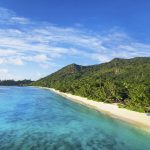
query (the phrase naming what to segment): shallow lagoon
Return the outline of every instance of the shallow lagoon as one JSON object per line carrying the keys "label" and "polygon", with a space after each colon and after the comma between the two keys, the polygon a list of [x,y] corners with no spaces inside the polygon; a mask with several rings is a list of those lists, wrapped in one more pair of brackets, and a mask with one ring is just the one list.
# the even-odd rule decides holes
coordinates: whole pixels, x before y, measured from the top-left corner
{"label": "shallow lagoon", "polygon": [[90,109],[86,107],[68,100],[58,95],[47,90],[30,87],[0,87],[0,150],[75,150],[142,150],[150,150],[150,134],[145,132],[119,120],[113,119],[98,112]]}

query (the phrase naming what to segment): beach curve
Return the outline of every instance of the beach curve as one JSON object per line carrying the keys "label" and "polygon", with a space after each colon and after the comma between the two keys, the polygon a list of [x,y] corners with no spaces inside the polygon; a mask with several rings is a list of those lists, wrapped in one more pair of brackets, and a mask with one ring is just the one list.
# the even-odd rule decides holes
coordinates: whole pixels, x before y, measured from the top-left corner
{"label": "beach curve", "polygon": [[39,88],[47,89],[51,91],[68,99],[86,106],[94,109],[100,112],[106,114],[104,115],[109,115],[109,116],[126,122],[132,124],[136,127],[143,129],[149,132],[150,132],[150,116],[145,113],[136,112],[134,111],[123,108],[119,108],[117,104],[110,104],[102,102],[98,102],[96,101],[90,100],[86,98],[74,95],[73,95],[69,93],[60,92],[59,90],[56,90],[52,88],[42,87]]}

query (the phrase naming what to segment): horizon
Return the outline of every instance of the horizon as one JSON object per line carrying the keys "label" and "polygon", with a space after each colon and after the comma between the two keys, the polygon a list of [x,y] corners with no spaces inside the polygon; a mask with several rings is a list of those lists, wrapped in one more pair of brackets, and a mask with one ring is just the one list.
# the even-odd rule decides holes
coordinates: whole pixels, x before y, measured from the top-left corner
{"label": "horizon", "polygon": [[148,0],[132,2],[129,0],[116,0],[115,2],[111,2],[108,0],[99,0],[89,1],[81,0],[80,2],[71,0],[45,0],[45,2],[33,0],[10,0],[1,0],[0,3],[0,80],[4,79],[9,80],[9,79],[20,80],[26,79],[37,80],[54,72],[69,64],[91,65],[104,63],[110,61],[115,58],[121,58],[128,59],[136,57],[150,57],[150,19],[149,12],[150,3]]}

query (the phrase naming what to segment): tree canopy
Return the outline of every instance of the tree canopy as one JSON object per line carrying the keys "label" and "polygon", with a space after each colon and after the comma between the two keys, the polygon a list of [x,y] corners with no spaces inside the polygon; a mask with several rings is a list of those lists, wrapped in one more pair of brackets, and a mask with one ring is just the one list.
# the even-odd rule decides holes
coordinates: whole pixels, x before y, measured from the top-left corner
{"label": "tree canopy", "polygon": [[126,59],[122,59],[116,58],[109,62],[101,64],[89,66],[83,66],[75,64],[71,64],[52,74],[35,82],[31,83],[31,85],[38,86],[48,87],[53,88],[59,90],[63,92],[67,92],[72,94],[81,96],[98,101],[110,103],[119,103],[119,107],[124,107],[129,109],[141,112],[150,112],[150,57],[136,57],[138,58]]}
{"label": "tree canopy", "polygon": [[33,82],[30,80],[17,80],[19,81],[11,80],[0,80],[0,86],[22,86],[27,85],[31,83]]}

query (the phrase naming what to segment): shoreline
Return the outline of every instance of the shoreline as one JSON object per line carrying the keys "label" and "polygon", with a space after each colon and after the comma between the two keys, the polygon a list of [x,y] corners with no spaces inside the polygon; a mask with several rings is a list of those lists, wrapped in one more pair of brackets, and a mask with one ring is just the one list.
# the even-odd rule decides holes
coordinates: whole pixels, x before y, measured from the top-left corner
{"label": "shoreline", "polygon": [[94,109],[104,114],[105,115],[107,115],[112,118],[121,120],[131,124],[138,128],[143,129],[146,131],[150,132],[150,116],[146,116],[148,115],[145,113],[143,113],[137,112],[123,108],[120,108],[116,105],[118,104],[110,104],[102,102],[99,102],[87,99],[87,98],[82,97],[70,94],[71,93],[67,93],[61,92],[52,88],[42,87],[38,87],[41,88],[46,89],[51,91],[59,95],[64,97],[77,103],[79,103],[86,106]]}

